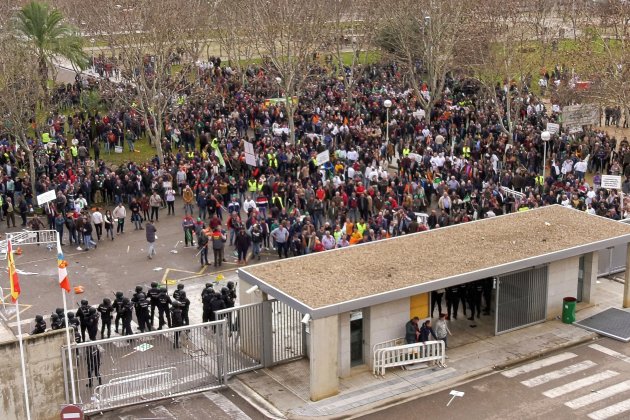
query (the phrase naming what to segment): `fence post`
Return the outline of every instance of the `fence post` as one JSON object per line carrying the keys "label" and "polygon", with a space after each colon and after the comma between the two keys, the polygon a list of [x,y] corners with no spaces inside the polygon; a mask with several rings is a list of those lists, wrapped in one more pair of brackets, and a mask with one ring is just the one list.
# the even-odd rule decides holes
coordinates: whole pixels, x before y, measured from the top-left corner
{"label": "fence post", "polygon": [[262,338],[263,344],[261,361],[264,367],[267,368],[273,366],[274,361],[273,358],[274,351],[273,344],[273,309],[272,305],[273,301],[265,300],[262,303],[262,317],[260,326],[262,333]]}

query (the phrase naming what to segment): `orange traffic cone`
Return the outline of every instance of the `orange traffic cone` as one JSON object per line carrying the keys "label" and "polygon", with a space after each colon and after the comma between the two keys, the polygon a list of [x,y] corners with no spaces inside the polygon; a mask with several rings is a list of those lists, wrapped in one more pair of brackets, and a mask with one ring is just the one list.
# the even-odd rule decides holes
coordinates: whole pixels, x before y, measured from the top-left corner
{"label": "orange traffic cone", "polygon": [[16,252],[15,250],[15,254],[19,256],[22,255],[22,251],[21,247],[17,247]]}
{"label": "orange traffic cone", "polygon": [[79,294],[84,293],[84,289],[83,286],[79,285],[80,286],[75,286],[74,289],[75,294]]}

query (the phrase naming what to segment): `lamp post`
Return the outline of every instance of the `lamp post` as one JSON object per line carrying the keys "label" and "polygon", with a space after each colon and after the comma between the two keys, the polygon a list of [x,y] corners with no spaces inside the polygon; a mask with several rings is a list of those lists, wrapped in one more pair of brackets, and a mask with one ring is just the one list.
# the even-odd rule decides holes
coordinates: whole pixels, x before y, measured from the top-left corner
{"label": "lamp post", "polygon": [[389,110],[392,105],[392,101],[388,99],[383,102],[383,104],[386,109],[386,144],[389,144]]}
{"label": "lamp post", "polygon": [[543,186],[545,182],[546,162],[547,143],[551,138],[551,133],[546,130],[541,133],[541,138],[543,142],[544,146],[543,165],[542,178],[543,176]]}
{"label": "lamp post", "polygon": [[282,79],[280,77],[276,77],[275,80],[278,85],[278,92],[277,97],[280,98],[280,91]]}

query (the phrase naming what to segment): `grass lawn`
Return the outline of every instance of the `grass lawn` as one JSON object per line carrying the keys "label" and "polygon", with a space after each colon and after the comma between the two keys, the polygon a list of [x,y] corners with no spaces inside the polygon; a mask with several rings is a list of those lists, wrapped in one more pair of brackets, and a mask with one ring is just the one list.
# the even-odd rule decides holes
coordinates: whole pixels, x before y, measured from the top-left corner
{"label": "grass lawn", "polygon": [[122,153],[116,153],[113,151],[109,154],[101,145],[101,153],[100,157],[104,160],[109,167],[118,167],[121,165],[130,161],[134,161],[137,163],[144,163],[151,160],[155,155],[155,148],[148,144],[148,140],[140,139],[134,145],[136,152],[130,152],[125,142]]}

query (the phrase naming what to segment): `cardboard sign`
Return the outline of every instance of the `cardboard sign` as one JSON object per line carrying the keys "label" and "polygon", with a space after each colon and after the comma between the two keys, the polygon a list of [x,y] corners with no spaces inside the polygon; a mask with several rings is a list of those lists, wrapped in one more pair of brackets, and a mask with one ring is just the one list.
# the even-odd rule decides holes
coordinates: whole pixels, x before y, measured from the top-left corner
{"label": "cardboard sign", "polygon": [[601,180],[601,188],[612,189],[620,190],[622,185],[621,176],[615,175],[602,175]]}
{"label": "cardboard sign", "polygon": [[55,190],[50,190],[46,192],[37,196],[37,201],[39,206],[41,206],[46,203],[52,201],[56,199],[56,194]]}
{"label": "cardboard sign", "polygon": [[316,158],[317,165],[320,166],[324,164],[325,163],[330,161],[330,154],[328,150],[325,151],[320,153],[319,153]]}
{"label": "cardboard sign", "polygon": [[253,145],[251,142],[245,141],[244,142],[244,149],[246,154],[255,155]]}
{"label": "cardboard sign", "polygon": [[559,132],[560,130],[560,125],[555,123],[547,123],[546,128],[546,130],[552,134],[555,134]]}
{"label": "cardboard sign", "polygon": [[255,167],[257,166],[255,157],[253,154],[245,153],[245,160],[247,165]]}
{"label": "cardboard sign", "polygon": [[167,189],[172,188],[172,182],[164,181],[162,187],[163,185],[163,188]]}
{"label": "cardboard sign", "polygon": [[599,121],[599,109],[596,105],[586,104],[580,105],[565,106],[562,111],[562,122],[565,127],[581,127],[587,125],[598,125]]}

